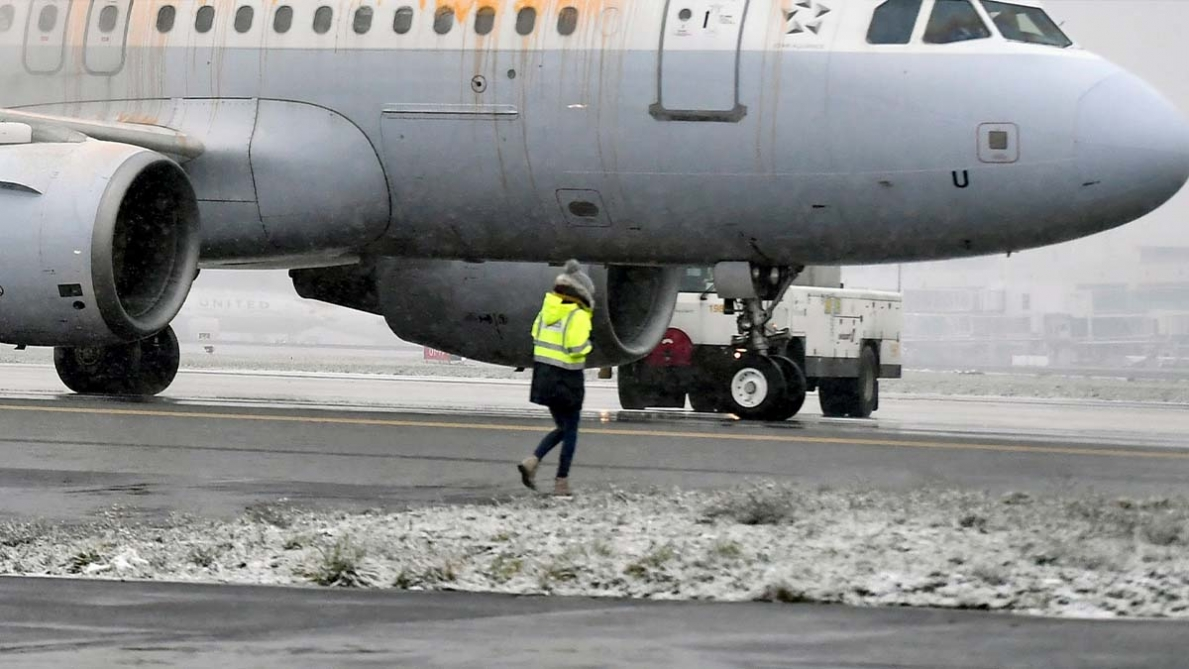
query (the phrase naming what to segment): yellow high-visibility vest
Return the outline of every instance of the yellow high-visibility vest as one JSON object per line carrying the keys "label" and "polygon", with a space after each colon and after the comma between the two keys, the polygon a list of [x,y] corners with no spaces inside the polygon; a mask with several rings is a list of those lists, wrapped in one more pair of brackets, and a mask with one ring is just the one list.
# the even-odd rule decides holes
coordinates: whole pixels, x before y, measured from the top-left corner
{"label": "yellow high-visibility vest", "polygon": [[591,311],[577,303],[566,301],[558,294],[551,292],[546,294],[543,306],[533,326],[532,335],[534,339],[534,359],[538,362],[569,370],[581,370],[585,368],[586,357],[593,349],[590,339],[592,328]]}

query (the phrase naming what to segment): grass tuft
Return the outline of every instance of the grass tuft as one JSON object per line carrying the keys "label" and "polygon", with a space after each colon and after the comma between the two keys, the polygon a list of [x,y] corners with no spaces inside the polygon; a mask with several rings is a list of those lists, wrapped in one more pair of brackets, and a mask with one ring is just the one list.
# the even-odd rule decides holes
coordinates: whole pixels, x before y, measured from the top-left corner
{"label": "grass tuft", "polygon": [[218,553],[216,548],[209,546],[194,546],[188,556],[190,561],[197,566],[208,569],[215,565]]}
{"label": "grass tuft", "polygon": [[793,588],[785,584],[781,583],[768,585],[763,592],[756,599],[756,601],[789,604],[812,603],[816,601],[801,590]]}
{"label": "grass tuft", "polygon": [[282,529],[286,529],[292,526],[295,514],[290,507],[279,504],[262,503],[248,506],[245,510],[246,517],[253,522],[269,525]]}
{"label": "grass tuft", "polygon": [[361,548],[352,546],[349,537],[344,536],[328,548],[320,548],[321,558],[305,576],[316,584],[329,587],[368,587],[372,580],[362,567],[366,552]]}
{"label": "grass tuft", "polygon": [[763,485],[725,493],[705,509],[704,515],[711,520],[726,518],[741,524],[750,526],[775,525],[792,522],[794,513],[794,491],[773,485]]}
{"label": "grass tuft", "polygon": [[102,555],[94,548],[90,548],[78,552],[71,556],[68,561],[67,572],[73,574],[80,574],[84,572],[88,566],[101,563],[103,559]]}

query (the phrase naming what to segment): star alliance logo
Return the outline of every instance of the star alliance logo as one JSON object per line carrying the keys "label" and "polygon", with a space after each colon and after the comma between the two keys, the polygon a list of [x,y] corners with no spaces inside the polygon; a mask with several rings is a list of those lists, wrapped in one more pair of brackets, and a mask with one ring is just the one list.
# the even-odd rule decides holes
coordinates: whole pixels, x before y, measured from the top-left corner
{"label": "star alliance logo", "polygon": [[816,0],[797,0],[791,10],[785,10],[786,30],[786,35],[796,35],[808,32],[816,35],[820,33],[825,16],[832,10]]}

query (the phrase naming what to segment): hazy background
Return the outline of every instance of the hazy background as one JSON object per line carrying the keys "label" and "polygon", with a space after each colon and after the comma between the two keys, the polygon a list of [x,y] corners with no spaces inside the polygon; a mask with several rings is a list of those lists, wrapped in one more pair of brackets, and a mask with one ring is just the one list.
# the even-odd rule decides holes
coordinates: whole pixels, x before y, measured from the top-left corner
{"label": "hazy background", "polygon": [[[1189,347],[1183,355],[1181,341],[1189,341],[1189,235],[1185,234],[1189,196],[1188,189],[1156,213],[1123,228],[1067,244],[1000,257],[898,266],[847,268],[843,277],[848,286],[905,290],[907,362],[916,367],[1136,366],[1174,368],[1189,358]],[[284,272],[204,272],[179,323],[179,336],[215,329],[214,338],[314,344],[397,345],[380,318],[307,302],[299,302]],[[1189,24],[1189,0],[1049,0],[1047,9],[1077,43],[1144,77],[1189,114],[1189,43],[1184,36]],[[250,314],[257,324],[236,326],[229,315]]]}

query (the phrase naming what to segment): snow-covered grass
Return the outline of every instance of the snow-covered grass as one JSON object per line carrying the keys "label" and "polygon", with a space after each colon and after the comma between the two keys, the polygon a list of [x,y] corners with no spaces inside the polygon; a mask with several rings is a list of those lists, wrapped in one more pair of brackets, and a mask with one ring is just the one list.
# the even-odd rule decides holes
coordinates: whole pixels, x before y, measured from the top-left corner
{"label": "snow-covered grass", "polygon": [[902,379],[881,379],[881,393],[891,393],[960,396],[980,396],[1168,403],[1189,404],[1189,375],[1182,378],[1171,377],[1159,379],[1126,378],[1126,370],[1119,370],[1117,377],[1089,377],[1031,374],[975,374],[933,371],[907,371]]}
{"label": "snow-covered grass", "polygon": [[422,507],[399,512],[314,512],[282,505],[254,507],[232,521],[174,518],[167,524],[139,525],[116,513],[88,525],[11,524],[0,527],[0,573],[258,583],[676,599],[838,602],[856,605],[961,607],[1076,616],[1189,616],[1189,500],[1069,499],[927,490],[900,493],[846,490],[814,490],[757,483],[729,491],[586,491],[571,501],[531,496],[483,505]]}

